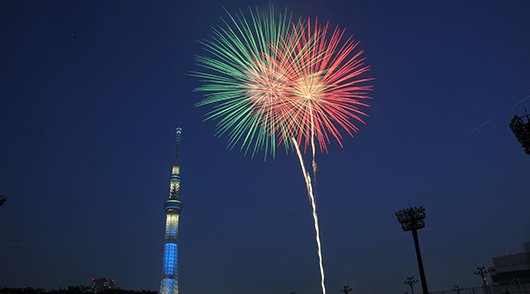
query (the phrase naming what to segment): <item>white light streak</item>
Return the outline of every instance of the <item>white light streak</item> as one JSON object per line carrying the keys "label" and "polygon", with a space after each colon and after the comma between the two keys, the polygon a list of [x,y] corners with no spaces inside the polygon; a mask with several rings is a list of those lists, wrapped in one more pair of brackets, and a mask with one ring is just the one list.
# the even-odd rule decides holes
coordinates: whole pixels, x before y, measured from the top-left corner
{"label": "white light streak", "polygon": [[323,294],[326,294],[325,281],[323,265],[320,237],[318,218],[316,207],[316,202],[313,194],[313,190],[311,182],[311,178],[309,173],[306,170],[300,150],[296,140],[293,136],[292,140],[297,152],[302,170],[305,180],[309,198],[312,207],[312,211],[316,236],[317,247],[319,260],[319,264],[321,277],[321,285]]}

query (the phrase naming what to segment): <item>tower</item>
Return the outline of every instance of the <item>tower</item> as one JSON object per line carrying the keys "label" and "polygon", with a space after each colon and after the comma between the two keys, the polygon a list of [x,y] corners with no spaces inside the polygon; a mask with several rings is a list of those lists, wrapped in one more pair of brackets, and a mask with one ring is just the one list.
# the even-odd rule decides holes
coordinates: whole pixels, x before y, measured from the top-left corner
{"label": "tower", "polygon": [[176,128],[176,161],[172,168],[170,179],[169,197],[164,203],[164,207],[166,215],[166,225],[164,243],[163,269],[160,290],[160,294],[178,294],[178,226],[179,218],[183,205],[180,199],[180,164],[179,160],[180,146],[181,128]]}

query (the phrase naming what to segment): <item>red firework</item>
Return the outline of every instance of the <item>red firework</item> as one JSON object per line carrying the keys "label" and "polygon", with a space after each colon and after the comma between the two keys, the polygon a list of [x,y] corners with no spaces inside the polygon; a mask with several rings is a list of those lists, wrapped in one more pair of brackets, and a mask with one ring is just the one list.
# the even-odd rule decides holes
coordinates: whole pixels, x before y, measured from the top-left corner
{"label": "red firework", "polygon": [[287,136],[294,137],[299,145],[303,141],[305,147],[317,140],[321,150],[326,151],[330,138],[334,138],[342,148],[342,136],[339,129],[343,129],[351,136],[359,130],[352,120],[364,124],[362,117],[367,115],[360,109],[369,105],[365,102],[369,98],[368,93],[372,87],[366,83],[373,79],[361,77],[371,68],[364,64],[363,51],[357,49],[359,42],[354,41],[351,36],[344,40],[345,31],[337,27],[331,31],[328,24],[320,25],[317,19],[312,23],[309,18],[306,22],[294,23],[291,35],[284,37],[278,46],[274,49],[275,57],[268,56],[270,67],[276,74],[280,73],[287,86],[282,88],[282,95],[271,99],[277,123],[272,131],[280,133],[280,141],[288,142]]}

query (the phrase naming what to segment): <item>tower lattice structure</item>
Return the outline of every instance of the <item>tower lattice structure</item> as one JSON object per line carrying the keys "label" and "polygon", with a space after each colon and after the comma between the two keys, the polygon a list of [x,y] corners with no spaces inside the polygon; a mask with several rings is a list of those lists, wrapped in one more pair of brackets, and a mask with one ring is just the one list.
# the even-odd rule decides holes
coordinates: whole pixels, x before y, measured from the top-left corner
{"label": "tower lattice structure", "polygon": [[183,205],[180,199],[180,184],[181,180],[180,175],[180,165],[179,156],[180,150],[181,128],[176,128],[176,161],[172,168],[170,179],[169,197],[164,203],[164,207],[166,215],[166,225],[164,243],[163,269],[160,290],[160,294],[178,294],[178,227],[180,214],[182,210]]}

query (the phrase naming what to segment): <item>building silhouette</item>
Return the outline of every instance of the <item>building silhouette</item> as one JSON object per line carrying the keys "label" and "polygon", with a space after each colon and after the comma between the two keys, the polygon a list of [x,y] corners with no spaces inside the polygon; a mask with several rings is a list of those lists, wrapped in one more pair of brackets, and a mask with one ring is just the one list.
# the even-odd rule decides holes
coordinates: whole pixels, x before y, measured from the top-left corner
{"label": "building silhouette", "polygon": [[524,245],[524,252],[513,254],[493,257],[493,262],[494,266],[490,269],[492,280],[495,285],[516,285],[519,283],[530,284],[530,242],[526,242]]}
{"label": "building silhouette", "polygon": [[179,160],[180,146],[181,128],[176,128],[176,161],[172,168],[170,179],[170,183],[169,196],[164,205],[166,216],[166,224],[164,244],[163,269],[160,290],[160,294],[178,294],[178,228],[179,218],[183,205],[180,199],[180,184],[181,180],[180,175],[180,165]]}

